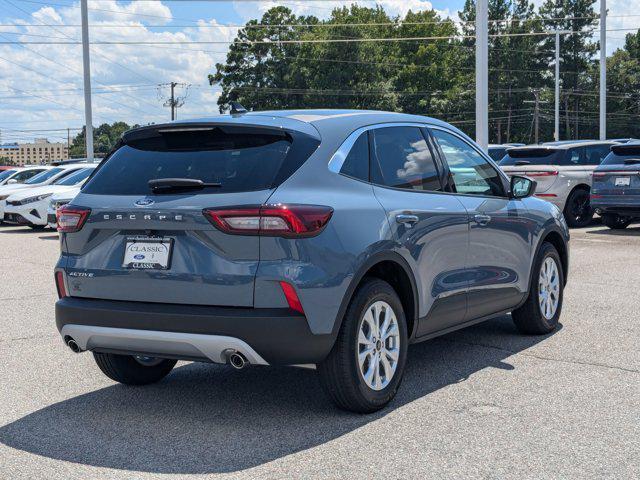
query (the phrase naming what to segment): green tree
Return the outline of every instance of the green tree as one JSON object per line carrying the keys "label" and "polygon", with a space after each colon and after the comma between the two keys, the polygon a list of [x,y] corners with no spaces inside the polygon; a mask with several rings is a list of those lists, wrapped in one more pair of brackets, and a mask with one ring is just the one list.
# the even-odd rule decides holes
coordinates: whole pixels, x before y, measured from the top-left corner
{"label": "green tree", "polygon": [[640,30],[636,33],[627,35],[624,47],[615,51],[607,61],[608,85],[607,118],[609,136],[640,138],[640,123],[638,119],[640,115]]}
{"label": "green tree", "polygon": [[[129,126],[126,122],[119,121],[110,125],[106,123],[94,128],[93,134],[94,140],[94,153],[100,156],[104,156],[114,147],[121,137],[124,132],[139,125]],[[84,127],[76,136],[73,140],[69,150],[70,157],[75,158],[84,157],[86,152],[85,147],[85,138],[86,132]]]}

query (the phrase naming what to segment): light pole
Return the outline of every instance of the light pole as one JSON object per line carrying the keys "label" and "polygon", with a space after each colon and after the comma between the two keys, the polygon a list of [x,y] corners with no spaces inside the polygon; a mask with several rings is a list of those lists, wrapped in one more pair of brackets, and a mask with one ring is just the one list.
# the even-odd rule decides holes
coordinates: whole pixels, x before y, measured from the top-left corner
{"label": "light pole", "polygon": [[476,141],[483,150],[487,152],[488,144],[488,0],[477,0],[476,7]]}
{"label": "light pole", "polygon": [[607,15],[606,0],[600,0],[600,84],[599,101],[600,105],[599,112],[599,136],[600,140],[605,140],[607,135],[606,120],[606,94],[607,84],[606,61],[606,19]]}
{"label": "light pole", "polygon": [[84,92],[85,114],[85,125],[86,153],[89,162],[92,162],[94,157],[92,119],[92,108],[90,70],[89,34],[88,29],[88,17],[87,0],[81,0],[82,39],[83,59]]}
{"label": "light pole", "polygon": [[554,141],[560,141],[560,34],[568,34],[572,33],[571,31],[561,30],[556,30],[555,33],[555,118]]}

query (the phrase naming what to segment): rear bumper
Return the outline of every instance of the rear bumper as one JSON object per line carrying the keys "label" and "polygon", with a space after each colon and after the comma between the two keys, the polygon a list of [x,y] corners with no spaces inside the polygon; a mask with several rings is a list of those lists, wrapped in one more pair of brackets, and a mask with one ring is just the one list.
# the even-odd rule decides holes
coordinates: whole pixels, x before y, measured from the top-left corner
{"label": "rear bumper", "polygon": [[609,213],[614,214],[618,214],[624,216],[640,217],[640,196],[636,195],[631,195],[617,196],[600,196],[600,198],[591,198],[591,206],[600,214],[605,214]]}
{"label": "rear bumper", "polygon": [[315,364],[323,360],[332,348],[334,341],[334,335],[314,335],[310,331],[305,317],[289,309],[265,309],[218,307],[102,300],[67,297],[56,302],[56,325],[62,336],[72,336],[82,349],[131,354],[135,353],[155,356],[221,362],[225,361],[222,352],[228,348],[240,351],[253,363],[282,365]]}

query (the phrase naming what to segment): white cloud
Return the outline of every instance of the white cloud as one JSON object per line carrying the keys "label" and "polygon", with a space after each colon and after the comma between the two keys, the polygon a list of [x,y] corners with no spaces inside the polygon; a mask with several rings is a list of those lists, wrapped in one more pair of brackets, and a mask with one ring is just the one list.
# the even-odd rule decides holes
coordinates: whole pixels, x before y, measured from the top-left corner
{"label": "white cloud", "polygon": [[[273,0],[257,3],[242,1],[234,2],[234,7],[237,13],[247,20],[255,18],[262,15],[266,11],[276,6],[284,6],[290,9],[297,15],[313,15],[321,19],[328,18],[334,8],[338,8],[351,5],[342,1],[306,1],[300,0],[278,1]],[[396,0],[354,0],[352,3],[368,7],[372,7],[378,5],[382,6],[391,16],[399,15],[403,16],[410,10],[415,12],[432,9],[431,2],[424,0],[406,0],[402,1]]]}
{"label": "white cloud", "polygon": [[[137,45],[121,43],[105,45],[92,45],[91,62],[94,125],[119,120],[135,123],[161,122],[169,120],[170,110],[162,105],[162,96],[168,94],[168,88],[158,89],[155,85],[173,81],[192,85],[186,103],[178,112],[180,118],[202,114],[217,114],[217,92],[207,84],[207,74],[212,72],[215,63],[224,61],[228,45]],[[16,130],[79,127],[84,123],[82,83],[82,57],[80,45],[34,45],[0,45],[0,56],[10,62],[0,59],[0,124],[3,141],[28,140],[40,134]],[[91,42],[134,42],[217,41],[233,40],[237,29],[221,28],[215,19],[200,20],[191,27],[178,29],[149,27],[170,22],[171,10],[160,2],[138,2],[120,4],[112,0],[89,1],[90,12]],[[9,19],[5,23],[30,24],[24,28],[2,27],[0,33],[21,31],[22,35],[6,35],[1,40],[63,42],[80,40],[80,29],[59,26],[63,24],[79,24],[78,3],[69,7],[43,7],[32,14],[31,18]],[[144,14],[149,16],[128,16],[120,13]],[[66,133],[55,133],[65,139]],[[53,27],[35,26],[44,23]],[[21,91],[33,92],[24,96]]]}

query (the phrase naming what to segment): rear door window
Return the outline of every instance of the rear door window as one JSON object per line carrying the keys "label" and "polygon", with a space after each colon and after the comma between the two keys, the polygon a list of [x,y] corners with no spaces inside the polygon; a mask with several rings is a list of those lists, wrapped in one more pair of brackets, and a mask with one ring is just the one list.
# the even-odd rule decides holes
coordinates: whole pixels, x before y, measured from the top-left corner
{"label": "rear door window", "polygon": [[39,184],[45,182],[55,176],[63,172],[63,168],[53,168],[51,169],[45,170],[27,180],[25,183],[30,185],[35,184]]}
{"label": "rear door window", "polygon": [[566,151],[559,164],[563,166],[577,166],[584,165],[586,161],[585,156],[585,147],[578,147],[574,148],[571,148]]}
{"label": "rear door window", "polygon": [[300,167],[318,146],[319,141],[305,134],[265,128],[228,126],[224,125],[190,130],[143,130],[134,134],[99,167],[95,175],[88,180],[83,189],[83,193],[109,195],[136,195],[152,193],[148,183],[151,179],[176,178],[201,180],[205,183],[217,185],[198,190],[191,190],[189,194],[254,191],[274,188],[287,178]]}
{"label": "rear door window", "polygon": [[416,127],[387,127],[373,130],[373,167],[371,173],[372,181],[377,184],[395,188],[423,191],[442,191],[439,173],[434,160],[433,155],[421,130]]}
{"label": "rear door window", "polygon": [[365,181],[369,181],[369,143],[368,132],[363,132],[358,138],[351,149],[344,162],[340,172],[341,173],[348,176]]}

